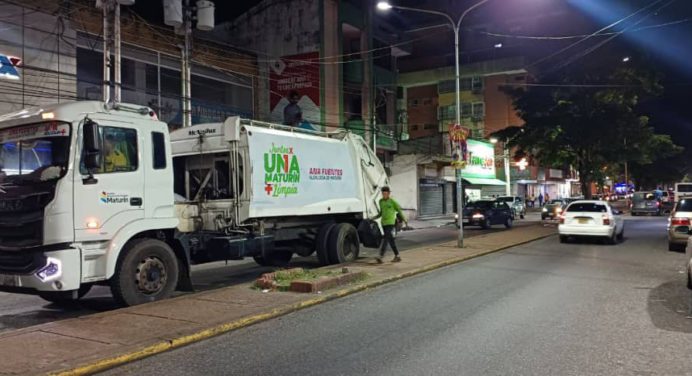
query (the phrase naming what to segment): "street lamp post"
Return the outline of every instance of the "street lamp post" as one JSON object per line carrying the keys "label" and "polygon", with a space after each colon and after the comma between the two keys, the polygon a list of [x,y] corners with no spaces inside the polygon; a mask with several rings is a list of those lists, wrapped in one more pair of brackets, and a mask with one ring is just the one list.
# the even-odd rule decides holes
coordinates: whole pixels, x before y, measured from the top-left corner
{"label": "street lamp post", "polygon": [[[379,1],[376,7],[381,10],[389,10],[393,8],[403,10],[437,15],[445,18],[454,32],[455,44],[455,69],[456,91],[456,124],[461,124],[460,82],[459,45],[459,36],[461,23],[467,14],[478,7],[490,0],[481,0],[468,8],[462,14],[456,23],[451,16],[445,13],[436,11],[400,6],[391,5],[388,1]],[[462,248],[464,239],[463,232],[463,201],[462,174],[461,169],[457,169],[457,190],[458,212],[459,230],[457,242],[457,247]]]}

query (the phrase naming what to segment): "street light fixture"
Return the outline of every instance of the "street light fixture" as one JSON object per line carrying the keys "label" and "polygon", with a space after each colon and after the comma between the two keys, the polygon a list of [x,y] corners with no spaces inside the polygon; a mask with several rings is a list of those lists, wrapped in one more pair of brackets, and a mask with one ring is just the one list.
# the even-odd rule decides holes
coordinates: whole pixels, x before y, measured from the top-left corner
{"label": "street light fixture", "polygon": [[492,137],[489,139],[490,143],[495,144],[497,144],[499,140],[495,137]]}
{"label": "street light fixture", "polygon": [[390,9],[393,7],[389,2],[385,1],[381,1],[377,3],[377,9],[385,11]]}
{"label": "street light fixture", "polygon": [[[445,18],[454,32],[455,40],[455,64],[456,98],[456,124],[461,125],[460,81],[459,46],[459,41],[460,27],[461,23],[468,13],[490,0],[481,0],[476,3],[464,11],[456,22],[455,22],[451,16],[445,13],[437,11],[407,7],[393,5],[387,1],[378,1],[377,8],[384,11],[389,10],[393,8],[402,10],[437,15]],[[462,222],[463,215],[462,176],[461,169],[457,169],[457,196],[459,221]],[[460,222],[457,243],[458,248],[463,248],[463,224]]]}

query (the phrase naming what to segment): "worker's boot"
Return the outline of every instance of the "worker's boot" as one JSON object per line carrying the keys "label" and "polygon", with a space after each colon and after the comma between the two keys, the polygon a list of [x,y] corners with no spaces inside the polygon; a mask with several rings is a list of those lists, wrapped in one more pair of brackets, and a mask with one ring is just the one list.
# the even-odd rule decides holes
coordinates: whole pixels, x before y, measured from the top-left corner
{"label": "worker's boot", "polygon": [[396,255],[392,260],[393,263],[400,262],[401,262],[401,257],[398,255]]}

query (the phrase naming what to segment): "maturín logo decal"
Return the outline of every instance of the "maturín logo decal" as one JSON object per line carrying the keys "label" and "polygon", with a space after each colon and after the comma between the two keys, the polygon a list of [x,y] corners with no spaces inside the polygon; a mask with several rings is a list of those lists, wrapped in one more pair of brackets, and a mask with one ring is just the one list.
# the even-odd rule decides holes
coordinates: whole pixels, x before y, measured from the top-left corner
{"label": "matur\u00edn logo decal", "polygon": [[102,191],[100,195],[99,201],[104,204],[118,204],[127,203],[129,200],[127,194],[121,194],[110,192]]}
{"label": "matur\u00edn logo decal", "polygon": [[278,197],[298,194],[298,185],[300,182],[300,168],[297,156],[294,153],[294,147],[280,146],[272,145],[268,152],[264,153],[265,183],[265,191],[269,196]]}

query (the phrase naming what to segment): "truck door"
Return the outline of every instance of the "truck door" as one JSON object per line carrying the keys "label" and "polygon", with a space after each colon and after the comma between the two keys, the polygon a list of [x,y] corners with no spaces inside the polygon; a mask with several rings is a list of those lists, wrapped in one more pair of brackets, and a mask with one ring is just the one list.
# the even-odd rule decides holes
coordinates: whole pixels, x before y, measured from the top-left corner
{"label": "truck door", "polygon": [[110,239],[115,233],[127,224],[144,217],[144,165],[141,158],[147,148],[137,129],[121,123],[114,124],[104,120],[95,120],[99,125],[99,140],[100,144],[99,167],[93,170],[93,179],[88,179],[89,175],[84,165],[84,154],[82,144],[82,128],[80,124],[80,146],[77,151],[79,173],[75,173],[74,196],[74,211],[75,235],[77,241]]}

